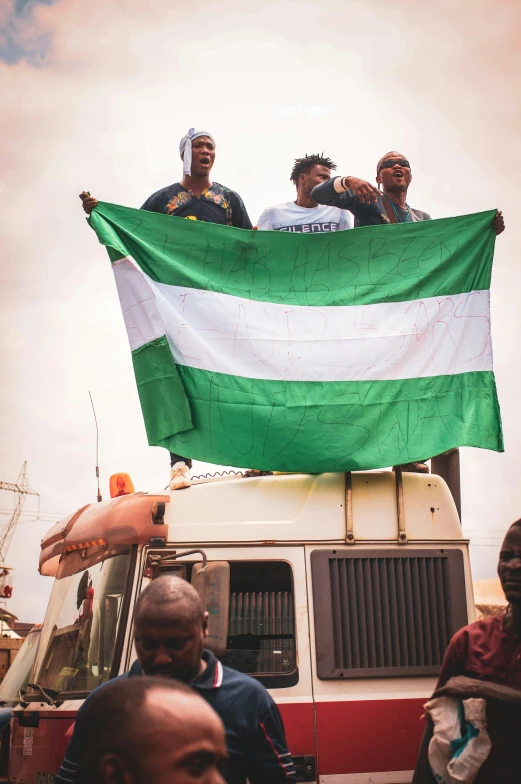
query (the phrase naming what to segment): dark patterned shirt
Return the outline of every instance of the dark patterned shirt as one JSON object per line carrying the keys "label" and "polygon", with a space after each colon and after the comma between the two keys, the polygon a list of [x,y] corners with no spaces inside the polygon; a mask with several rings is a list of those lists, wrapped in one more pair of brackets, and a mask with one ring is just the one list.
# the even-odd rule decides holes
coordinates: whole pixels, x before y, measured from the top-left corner
{"label": "dark patterned shirt", "polygon": [[145,210],[213,223],[233,226],[245,229],[252,229],[252,225],[243,202],[239,195],[235,192],[215,182],[202,193],[200,198],[179,183],[175,183],[160,190],[149,197],[141,207]]}

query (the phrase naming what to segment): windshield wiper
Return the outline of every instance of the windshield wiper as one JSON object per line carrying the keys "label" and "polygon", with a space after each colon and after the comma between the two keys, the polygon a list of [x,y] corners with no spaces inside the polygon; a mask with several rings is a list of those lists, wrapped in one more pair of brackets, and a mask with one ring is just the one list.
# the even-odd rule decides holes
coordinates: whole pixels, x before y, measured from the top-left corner
{"label": "windshield wiper", "polygon": [[40,684],[36,683],[37,684],[28,683],[27,686],[41,693],[47,703],[52,706],[56,706],[59,704],[56,700],[60,692],[50,689],[44,689]]}

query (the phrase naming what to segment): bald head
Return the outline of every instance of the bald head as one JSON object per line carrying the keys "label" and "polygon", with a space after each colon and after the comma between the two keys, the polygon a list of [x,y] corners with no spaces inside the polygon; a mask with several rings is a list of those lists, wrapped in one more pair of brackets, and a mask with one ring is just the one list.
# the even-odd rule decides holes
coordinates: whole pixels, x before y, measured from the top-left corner
{"label": "bald head", "polygon": [[77,780],[79,784],[107,784],[118,781],[127,781],[133,784],[142,784],[146,782],[180,784],[190,780],[185,775],[187,766],[206,764],[209,772],[208,781],[221,784],[222,780],[217,771],[217,766],[225,755],[224,731],[220,719],[203,699],[184,684],[171,680],[143,677],[130,677],[112,682],[93,694],[77,721],[89,740],[80,755]]}
{"label": "bald head", "polygon": [[205,665],[202,656],[207,629],[207,614],[204,609],[200,596],[190,583],[177,577],[165,575],[152,581],[140,596],[137,602],[134,623],[134,632],[135,646],[140,665],[146,674],[173,677],[188,683],[202,671]]}
{"label": "bald head", "polygon": [[151,611],[155,611],[159,608],[164,608],[164,612],[176,617],[180,614],[194,621],[204,622],[205,612],[201,598],[193,586],[185,580],[174,576],[163,575],[150,583],[140,595],[136,603],[135,618],[136,622],[144,615]]}

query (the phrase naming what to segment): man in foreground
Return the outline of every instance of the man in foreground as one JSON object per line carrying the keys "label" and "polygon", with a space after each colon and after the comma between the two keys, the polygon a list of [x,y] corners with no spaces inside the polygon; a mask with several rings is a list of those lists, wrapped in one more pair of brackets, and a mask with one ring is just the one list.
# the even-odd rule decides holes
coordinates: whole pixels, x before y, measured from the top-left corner
{"label": "man in foreground", "polygon": [[[180,153],[183,164],[183,179],[156,192],[147,199],[140,209],[174,216],[246,229],[251,229],[252,225],[243,202],[239,195],[228,188],[210,180],[210,173],[215,161],[216,149],[214,138],[208,132],[191,128],[180,141]],[[171,472],[169,486],[171,490],[179,490],[191,486],[190,471],[192,467],[192,459],[170,452]],[[89,216],[99,201],[84,190],[80,195],[84,210]]]}
{"label": "man in foreground", "polygon": [[88,739],[81,752],[76,780],[80,784],[196,784],[225,784],[220,771],[227,757],[223,724],[213,710],[189,687],[172,679],[148,678],[126,678],[112,681],[97,690],[86,706],[80,719],[82,732]]}
{"label": "man in foreground", "polygon": [[[153,675],[177,679],[191,686],[216,712],[224,724],[229,758],[226,776],[227,784],[245,784],[247,779],[252,784],[279,784],[296,781],[294,767],[286,743],[283,725],[277,707],[264,687],[255,679],[222,665],[210,651],[204,649],[208,614],[204,609],[199,595],[190,583],[177,577],[164,576],[156,579],[142,592],[136,604],[134,623],[134,642],[138,658],[127,675],[121,677]],[[63,784],[74,782],[78,764],[88,739],[82,729],[81,716],[98,691],[95,690],[79,711],[77,724],[57,780]]]}
{"label": "man in foreground", "polygon": [[328,181],[331,177],[331,171],[337,168],[335,163],[331,159],[318,154],[296,159],[290,177],[297,190],[297,196],[296,200],[285,203],[265,209],[260,217],[256,228],[263,230],[315,233],[336,231],[352,228],[352,221],[349,215],[339,207],[321,205],[312,199],[311,192],[315,186]]}

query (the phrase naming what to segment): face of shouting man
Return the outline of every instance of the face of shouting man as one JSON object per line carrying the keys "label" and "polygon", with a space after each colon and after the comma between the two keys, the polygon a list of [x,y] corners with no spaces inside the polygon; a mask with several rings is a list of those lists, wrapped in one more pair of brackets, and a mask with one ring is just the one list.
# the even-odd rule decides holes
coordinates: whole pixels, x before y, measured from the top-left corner
{"label": "face of shouting man", "polygon": [[215,146],[212,140],[207,136],[199,136],[191,142],[192,150],[191,176],[200,178],[204,177],[208,177],[215,161]]}
{"label": "face of shouting man", "polygon": [[378,163],[376,181],[382,188],[384,194],[391,194],[406,193],[412,179],[410,163],[404,155],[395,151],[386,154]]}

